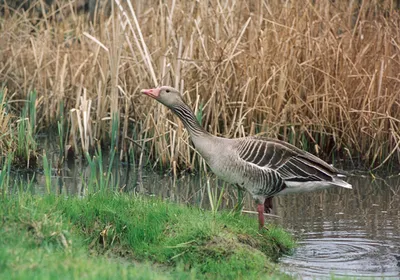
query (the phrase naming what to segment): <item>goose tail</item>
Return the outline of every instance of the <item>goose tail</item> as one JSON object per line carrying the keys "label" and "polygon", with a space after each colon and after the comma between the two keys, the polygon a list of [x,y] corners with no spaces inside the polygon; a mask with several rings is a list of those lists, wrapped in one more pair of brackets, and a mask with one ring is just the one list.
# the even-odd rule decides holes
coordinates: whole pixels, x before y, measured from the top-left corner
{"label": "goose tail", "polygon": [[[341,179],[337,177],[336,177],[334,178],[333,179],[332,184],[337,186],[349,189],[352,189],[352,185]],[[339,177],[346,177],[342,175],[342,176]]]}

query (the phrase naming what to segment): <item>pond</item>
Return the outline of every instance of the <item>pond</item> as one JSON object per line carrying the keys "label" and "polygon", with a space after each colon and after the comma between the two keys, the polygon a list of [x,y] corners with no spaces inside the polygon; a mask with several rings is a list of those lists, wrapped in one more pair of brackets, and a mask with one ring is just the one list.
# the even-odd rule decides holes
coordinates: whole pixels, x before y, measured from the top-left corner
{"label": "pond", "polygon": [[[280,258],[280,265],[285,272],[302,279],[325,278],[332,274],[336,276],[375,277],[387,277],[400,278],[400,176],[393,176],[382,179],[374,179],[370,177],[355,176],[347,179],[353,186],[353,190],[335,188],[300,194],[294,194],[273,198],[274,213],[266,219],[267,223],[276,223],[293,232],[299,244],[293,255]],[[207,183],[211,190],[221,193],[223,183],[213,177],[185,175],[175,180],[170,176],[164,176],[151,172],[145,172],[139,177],[137,170],[120,164],[119,168],[114,170],[114,179],[121,190],[137,192],[207,209],[211,208],[207,190]],[[55,192],[67,195],[86,195],[85,181],[89,176],[90,168],[78,161],[66,165],[59,174],[52,177]],[[220,208],[231,209],[237,204],[238,194],[235,188],[225,188]],[[33,182],[30,183],[32,192],[41,193],[46,192],[44,175],[36,173]],[[244,200],[245,215],[254,216],[254,227],[258,227],[256,214],[250,213],[256,209],[254,201],[246,194]],[[31,180],[34,174],[23,174],[24,180]]]}
{"label": "pond", "polygon": [[282,268],[287,272],[294,275],[300,275],[302,279],[322,278],[332,273],[337,276],[400,277],[400,177],[375,180],[369,178],[353,177],[348,180],[353,186],[353,190],[340,189],[336,188],[318,192],[301,194],[277,198],[277,212],[280,217],[280,223],[286,228],[293,230],[299,238],[299,246],[294,255],[285,257],[281,259]]}

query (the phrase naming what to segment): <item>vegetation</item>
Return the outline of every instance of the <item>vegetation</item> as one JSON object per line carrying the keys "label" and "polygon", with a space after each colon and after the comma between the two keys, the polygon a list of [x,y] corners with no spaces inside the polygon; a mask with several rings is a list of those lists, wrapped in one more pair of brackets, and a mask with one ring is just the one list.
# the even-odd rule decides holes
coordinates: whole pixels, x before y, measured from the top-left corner
{"label": "vegetation", "polygon": [[[32,278],[53,278],[61,274],[68,278],[184,278],[287,277],[278,273],[270,261],[294,247],[290,237],[280,229],[272,226],[260,235],[253,221],[240,215],[242,199],[240,192],[235,214],[218,211],[225,190],[207,188],[212,211],[208,212],[164,202],[123,194],[112,163],[119,157],[139,166],[168,167],[176,176],[180,168],[207,170],[205,163],[190,145],[188,134],[170,111],[139,94],[140,89],[166,84],[179,88],[203,125],[213,134],[229,137],[257,134],[280,138],[327,159],[345,159],[372,169],[400,162],[400,57],[399,12],[393,1],[267,1],[149,1],[111,1],[112,17],[97,18],[79,13],[74,0],[37,2],[32,13],[9,7],[0,7],[0,161],[0,214],[3,218],[0,230],[0,278]],[[85,198],[52,196],[52,163],[60,169],[65,159],[72,155],[85,157],[91,170],[89,179],[84,182]],[[38,162],[42,164],[47,194],[42,197],[28,195],[29,186],[10,182],[11,165],[30,167]],[[59,155],[57,162],[39,146],[37,139],[38,132],[56,130]],[[102,151],[105,146],[110,150],[110,165],[105,168]],[[56,3],[43,13],[45,3]]]}
{"label": "vegetation", "polygon": [[[44,187],[43,193],[38,195],[32,194],[38,192],[32,186],[33,179],[29,181],[15,179],[10,173],[13,159],[11,152],[4,162],[0,171],[0,215],[2,219],[0,247],[0,279],[51,279],[55,277],[101,279],[139,277],[145,279],[188,279],[203,279],[270,278],[289,279],[287,275],[281,274],[273,262],[284,253],[290,253],[295,245],[290,235],[274,224],[259,233],[255,220],[247,216],[240,216],[233,212],[219,212],[221,194],[214,210],[209,211],[123,192],[119,187],[120,183],[110,168],[104,172],[102,151],[100,147],[93,157],[86,154],[90,170],[89,178],[82,178],[82,196],[58,196],[54,194],[58,188],[52,181],[51,162],[44,150],[42,157],[43,161]],[[210,195],[210,199],[217,194],[215,189]]]}
{"label": "vegetation", "polygon": [[188,102],[210,132],[221,136],[234,137],[258,133],[283,139],[326,158],[361,159],[369,168],[399,161],[400,86],[399,77],[399,13],[392,0],[339,2],[329,1],[251,1],[236,0],[230,1],[190,2],[178,0],[169,2],[149,1],[143,6],[140,1],[129,6],[125,1],[115,1],[112,6],[115,16],[90,22],[87,15],[75,13],[69,5],[59,5],[41,18],[32,20],[28,13],[17,12],[5,14],[0,20],[0,80],[8,89],[13,112],[21,112],[25,106],[17,100],[26,100],[34,89],[37,93],[35,130],[56,126],[64,116],[63,144],[66,151],[85,152],[97,146],[96,140],[100,140],[103,145],[109,143],[113,125],[113,116],[118,117],[120,134],[115,146],[122,156],[127,156],[130,149],[143,159],[164,166],[191,168],[204,166],[203,162],[190,146],[187,133],[169,111],[140,95],[139,90],[161,84],[167,84],[180,88]]}
{"label": "vegetation", "polygon": [[141,277],[141,279],[185,279],[189,277],[197,279],[231,279],[239,277],[243,279],[272,279],[269,277],[290,278],[279,272],[271,261],[285,252],[289,252],[293,247],[293,242],[290,236],[281,229],[272,225],[265,232],[259,233],[254,220],[244,216],[236,217],[227,213],[219,212],[214,215],[210,212],[153,199],[147,199],[109,191],[99,191],[82,198],[49,195],[41,196],[33,196],[26,192],[0,198],[0,216],[4,217],[0,231],[0,278],[5,279],[51,279],[55,277],[72,278],[100,279]]}
{"label": "vegetation", "polygon": [[[281,279],[289,278],[278,270],[273,262],[281,255],[292,251],[294,243],[290,235],[274,224],[259,233],[255,220],[247,216],[240,216],[235,212],[223,212],[217,211],[221,203],[221,193],[213,211],[209,211],[123,192],[112,168],[117,165],[110,164],[108,170],[104,168],[103,157],[100,146],[93,157],[86,153],[90,171],[87,178],[82,178],[82,196],[58,196],[54,195],[58,187],[52,181],[51,162],[44,150],[42,157],[43,161],[44,189],[42,194],[34,195],[37,191],[32,186],[33,178],[29,181],[15,179],[10,173],[12,162],[12,153],[4,160],[0,173],[0,216],[2,220],[0,248],[0,278],[25,279],[31,278],[50,279],[62,275],[66,278],[124,278],[140,277],[146,279],[163,278],[167,279],[188,278],[196,279],[257,278],[277,277]],[[210,195],[211,200],[217,193],[215,189]],[[111,154],[108,158],[116,157]]]}

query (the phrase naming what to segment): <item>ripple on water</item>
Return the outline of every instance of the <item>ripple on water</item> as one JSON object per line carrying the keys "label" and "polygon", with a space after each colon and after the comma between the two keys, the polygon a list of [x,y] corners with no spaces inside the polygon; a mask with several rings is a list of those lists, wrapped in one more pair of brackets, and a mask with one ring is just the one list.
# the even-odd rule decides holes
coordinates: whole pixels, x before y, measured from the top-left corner
{"label": "ripple on water", "polygon": [[[320,194],[312,194],[300,196],[305,202],[301,204],[298,196],[281,199],[282,204],[281,213],[283,225],[294,230],[299,238],[298,247],[292,256],[285,256],[280,261],[283,271],[303,279],[330,279],[330,275],[341,276],[351,276],[357,279],[365,277],[377,277],[381,279],[400,279],[400,203],[398,194],[400,194],[400,184],[395,184],[396,193],[389,191],[383,187],[376,189],[380,192],[366,196],[357,196],[356,193],[365,193],[370,186],[363,184],[359,186],[354,184],[354,190],[338,200],[337,192],[333,191]],[[379,201],[379,207],[370,208],[374,200]],[[334,201],[341,201],[335,205]]]}
{"label": "ripple on water", "polygon": [[399,272],[396,257],[390,252],[393,247],[391,245],[367,239],[359,238],[313,238],[311,239],[305,239],[299,243],[299,247],[293,256],[283,258],[281,262],[284,265],[287,272],[301,275],[304,280],[306,276],[313,277],[327,275],[331,273],[338,275],[368,276],[378,276],[395,277],[399,276]]}

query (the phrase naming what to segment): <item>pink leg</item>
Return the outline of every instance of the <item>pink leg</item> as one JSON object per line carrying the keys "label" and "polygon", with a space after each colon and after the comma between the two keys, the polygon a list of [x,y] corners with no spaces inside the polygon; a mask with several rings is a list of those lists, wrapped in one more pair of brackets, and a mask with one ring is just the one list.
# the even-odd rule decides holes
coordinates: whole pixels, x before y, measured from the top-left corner
{"label": "pink leg", "polygon": [[257,207],[259,223],[259,230],[261,230],[264,226],[264,204],[258,204]]}

